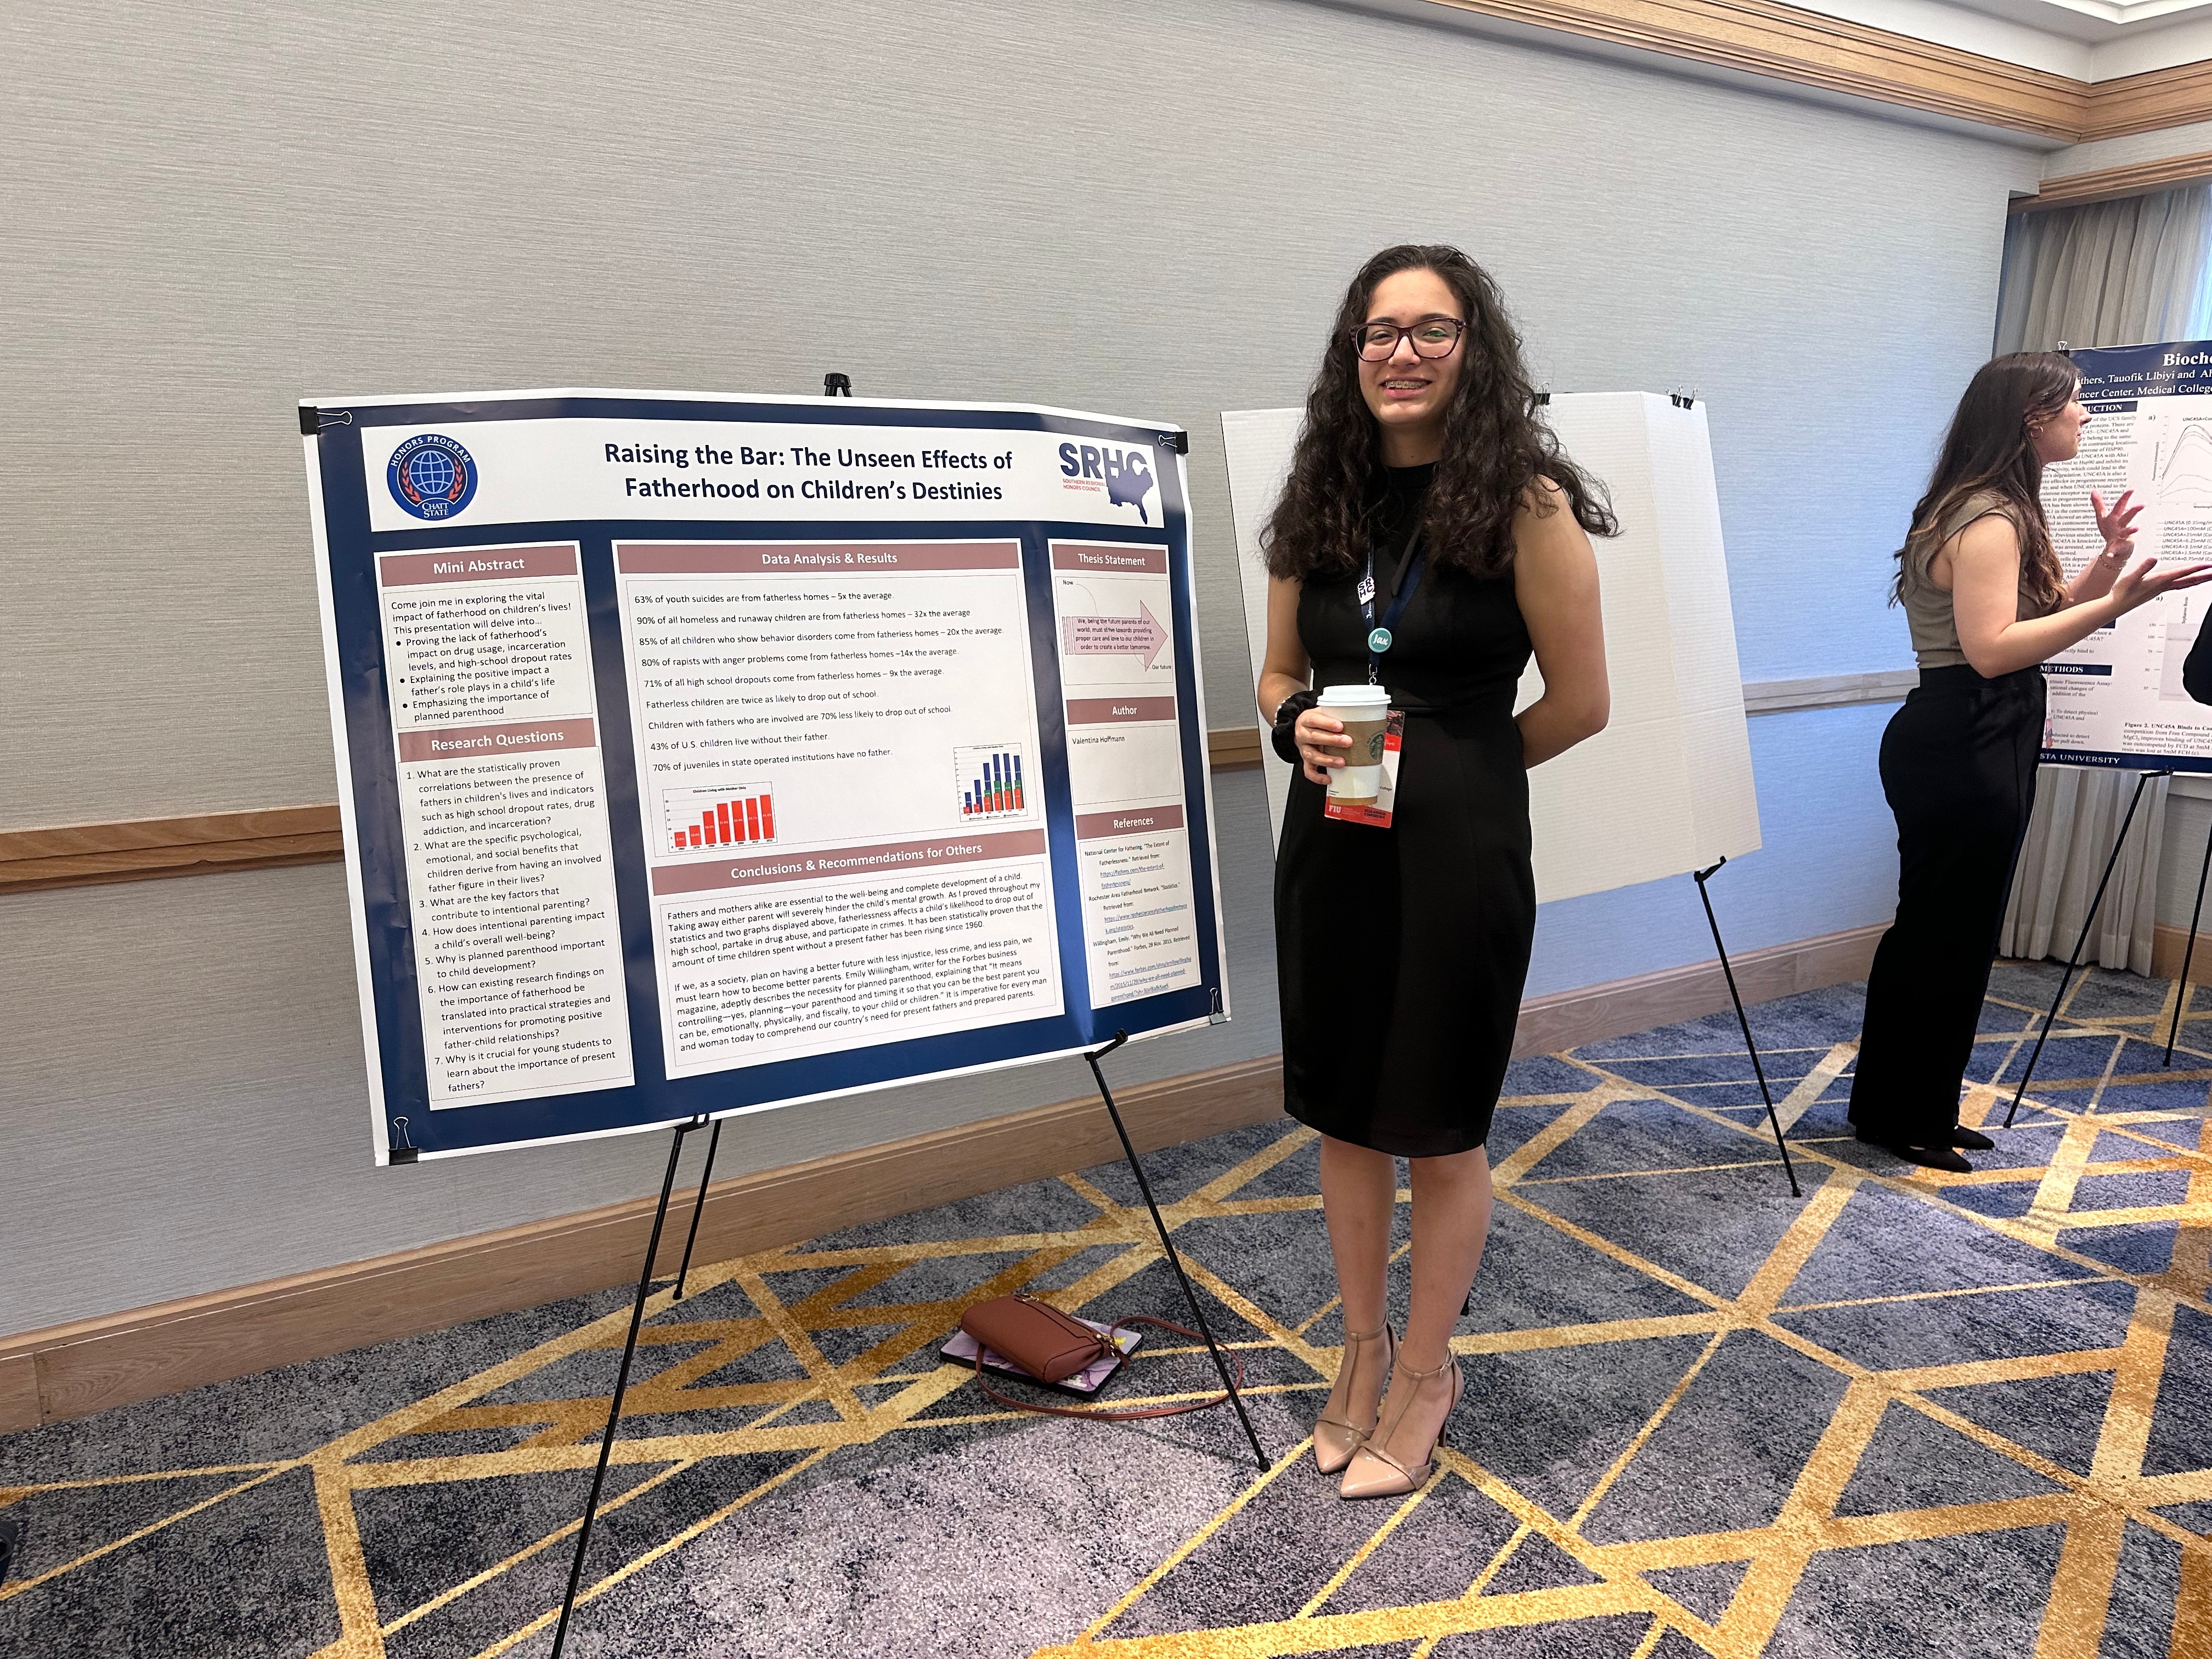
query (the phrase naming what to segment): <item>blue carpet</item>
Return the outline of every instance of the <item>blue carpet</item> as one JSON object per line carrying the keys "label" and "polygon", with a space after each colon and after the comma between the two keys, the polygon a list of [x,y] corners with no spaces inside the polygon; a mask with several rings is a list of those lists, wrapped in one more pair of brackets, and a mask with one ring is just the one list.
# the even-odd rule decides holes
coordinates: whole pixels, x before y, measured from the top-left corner
{"label": "blue carpet", "polygon": [[[1341,1345],[1310,1133],[1283,1120],[1157,1153],[1146,1161],[1212,1328],[1243,1358],[1253,1420],[1279,1462],[1261,1476],[1226,1410],[1111,1427],[1007,1413],[935,1355],[965,1304],[1021,1286],[1084,1312],[1188,1317],[1124,1166],[1030,1183],[694,1271],[690,1296],[653,1301],[568,1651],[575,1656],[1205,1659],[1322,1653],[1355,1659],[1905,1659],[1912,1655],[2212,1659],[2212,1006],[2193,1011],[2172,1070],[2159,1064],[2164,983],[2094,972],[2075,987],[2012,1129],[1999,1124],[2057,970],[2008,963],[1993,981],[1961,1111],[2001,1141],[1964,1176],[1919,1170],[1850,1139],[1845,1120],[1861,993],[1845,986],[1752,1011],[1804,1195],[1792,1196],[1733,1016],[1721,1015],[1515,1063],[1492,1144],[1501,1200],[1459,1349],[1468,1385],[1435,1480],[1403,1504],[1344,1504],[1300,1452]],[[0,1505],[29,1522],[29,1544],[0,1595],[0,1655],[465,1658],[546,1655],[628,1314],[617,1291],[265,1374],[0,1439]],[[1116,1388],[1117,1401],[1189,1397],[1209,1387],[1204,1350],[1154,1337]]]}

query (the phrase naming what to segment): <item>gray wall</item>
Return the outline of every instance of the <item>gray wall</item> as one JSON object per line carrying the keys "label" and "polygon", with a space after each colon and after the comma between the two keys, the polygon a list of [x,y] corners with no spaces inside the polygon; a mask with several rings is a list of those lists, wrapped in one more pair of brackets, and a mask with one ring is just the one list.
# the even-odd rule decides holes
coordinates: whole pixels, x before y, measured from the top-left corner
{"label": "gray wall", "polygon": [[[2005,143],[1440,27],[1282,0],[1103,15],[1076,0],[885,3],[448,7],[428,21],[312,0],[289,7],[55,5],[8,16],[5,446],[9,492],[0,828],[295,804],[333,798],[294,401],[301,395],[569,385],[804,392],[837,368],[868,394],[1060,403],[1189,424],[1212,723],[1244,719],[1250,702],[1216,412],[1298,400],[1340,284],[1367,252],[1406,237],[1455,239],[1492,266],[1516,305],[1542,377],[1560,390],[1696,386],[1710,401],[1746,678],[1849,672],[1909,660],[1881,577],[1942,418],[1989,338],[2008,190],[2033,187],[2034,155]],[[1,1332],[366,1255],[631,1194],[657,1174],[660,1146],[632,1138],[380,1171],[371,1169],[340,878],[323,866],[27,896],[0,902],[6,1065],[0,1071]],[[1844,710],[1757,723],[1768,841],[1723,896],[1745,947],[1882,919],[1893,873],[1871,761],[1877,717]],[[1164,1075],[1275,1048],[1265,810],[1250,773],[1218,779],[1236,1023],[1132,1051],[1121,1075]],[[1082,1092],[1079,1070],[1060,1066],[744,1119],[723,1150],[732,1173]],[[1706,956],[1687,883],[1577,901],[1541,924],[1535,992]]]}

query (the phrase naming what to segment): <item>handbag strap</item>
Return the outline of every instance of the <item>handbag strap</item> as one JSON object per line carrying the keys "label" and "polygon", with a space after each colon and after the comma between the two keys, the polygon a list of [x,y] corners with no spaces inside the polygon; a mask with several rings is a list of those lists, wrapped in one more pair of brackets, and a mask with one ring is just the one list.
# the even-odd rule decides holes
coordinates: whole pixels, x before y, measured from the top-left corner
{"label": "handbag strap", "polygon": [[[991,1386],[982,1364],[981,1344],[975,1361],[979,1387],[990,1399],[1010,1408],[1038,1413],[1118,1421],[1157,1418],[1181,1414],[1218,1406],[1231,1398],[1228,1391],[1200,1401],[1164,1406],[1106,1409],[1049,1406],[1023,1401],[1001,1394]],[[1102,1341],[1109,1340],[1111,1333],[1127,1326],[1144,1322],[1200,1341],[1206,1340],[1201,1334],[1177,1323],[1146,1316],[1132,1316],[1114,1321]],[[1244,1384],[1242,1354],[1234,1356],[1237,1387]]]}

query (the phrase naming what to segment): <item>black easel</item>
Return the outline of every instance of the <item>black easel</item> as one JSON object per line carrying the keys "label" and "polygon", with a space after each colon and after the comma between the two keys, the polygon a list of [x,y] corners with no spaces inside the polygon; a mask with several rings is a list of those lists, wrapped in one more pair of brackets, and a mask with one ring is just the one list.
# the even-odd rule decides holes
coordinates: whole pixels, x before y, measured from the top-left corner
{"label": "black easel", "polygon": [[[580,1586],[584,1565],[646,1306],[655,1276],[653,1269],[685,1135],[707,1124],[708,1119],[700,1115],[677,1126],[653,1220],[596,1468],[580,1529],[568,1585],[550,1652],[550,1659],[559,1659]],[[699,1202],[702,1206],[706,1183],[702,1177]],[[696,1209],[692,1233],[696,1239],[697,1215]],[[685,1265],[688,1269],[690,1247],[687,1243]],[[710,1139],[709,1168],[714,1143]]]}
{"label": "black easel", "polygon": [[718,1149],[721,1122],[718,1120],[714,1125],[707,1156],[703,1166],[693,1215],[672,1299],[679,1302],[684,1297],[689,1266],[696,1243],[703,1211],[703,1205]]}
{"label": "black easel", "polygon": [[[670,1203],[684,1136],[709,1121],[702,1115],[677,1126],[651,1232],[598,1462],[580,1530],[568,1586],[550,1652],[550,1659],[560,1659],[576,1597],[641,1324],[644,1308],[655,1277],[653,1268]],[[719,1143],[721,1123],[714,1121],[675,1286],[674,1300],[683,1297]],[[842,373],[830,373],[824,375],[824,397],[852,397],[850,379]]]}
{"label": "black easel", "polygon": [[2207,874],[2212,874],[2212,830],[2208,830],[2205,854],[2200,868],[2200,878],[2186,940],[2177,992],[2174,1015],[2165,1048],[2162,1066],[2169,1067],[2189,994],[2189,972],[2198,923],[2204,901]]}
{"label": "black easel", "polygon": [[2142,772],[2085,920],[2008,1109],[2003,1126],[2010,1128],[2073,975],[2078,966],[2103,898],[2120,857],[2143,790],[2151,779],[2172,775],[2172,769],[2159,769]]}
{"label": "black easel", "polygon": [[1109,1043],[1085,1054],[1158,1235],[1164,1250],[1178,1279],[1194,1321],[1205,1340],[1224,1386],[1241,1422],[1262,1472],[1270,1469],[1269,1461],[1250,1423],[1243,1401],[1171,1239],[1137,1155],[1100,1068],[1099,1060],[1127,1042],[1127,1031],[1118,1031]]}
{"label": "black easel", "polygon": [[1748,1052],[1794,1197],[1802,1195],[1759,1055],[1725,949],[1706,884],[1729,860],[1724,856],[1716,864],[1693,874]]}

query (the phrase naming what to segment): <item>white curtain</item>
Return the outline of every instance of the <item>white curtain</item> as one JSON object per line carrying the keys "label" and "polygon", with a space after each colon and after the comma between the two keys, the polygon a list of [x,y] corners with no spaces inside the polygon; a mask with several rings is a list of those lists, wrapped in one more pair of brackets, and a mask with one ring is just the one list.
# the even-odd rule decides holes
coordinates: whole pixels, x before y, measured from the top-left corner
{"label": "white curtain", "polygon": [[2008,226],[1995,344],[1996,353],[2056,349],[2062,341],[2074,347],[2112,346],[2205,337],[2212,329],[2205,273],[2212,261],[2212,185],[2201,185],[2084,206],[2015,214]]}
{"label": "white curtain", "polygon": [[[2200,185],[2114,201],[2013,216],[2008,228],[1995,344],[1996,352],[2132,344],[2207,337],[2212,328],[2212,185]],[[2046,766],[2039,770],[2037,800],[2020,860],[2000,940],[2001,955],[2034,959],[2071,953],[2140,774],[2131,770]],[[2159,864],[2169,779],[2147,784],[2127,845],[2106,894],[2084,957],[2108,968],[2150,972]]]}
{"label": "white curtain", "polygon": [[[2036,802],[2015,873],[1999,943],[2000,956],[2025,958],[2067,957],[2073,950],[2142,774],[2134,770],[2051,765],[2039,769]],[[2150,974],[2160,864],[2169,778],[2158,776],[2144,785],[2121,859],[2113,872],[2083,956],[2085,963]]]}

